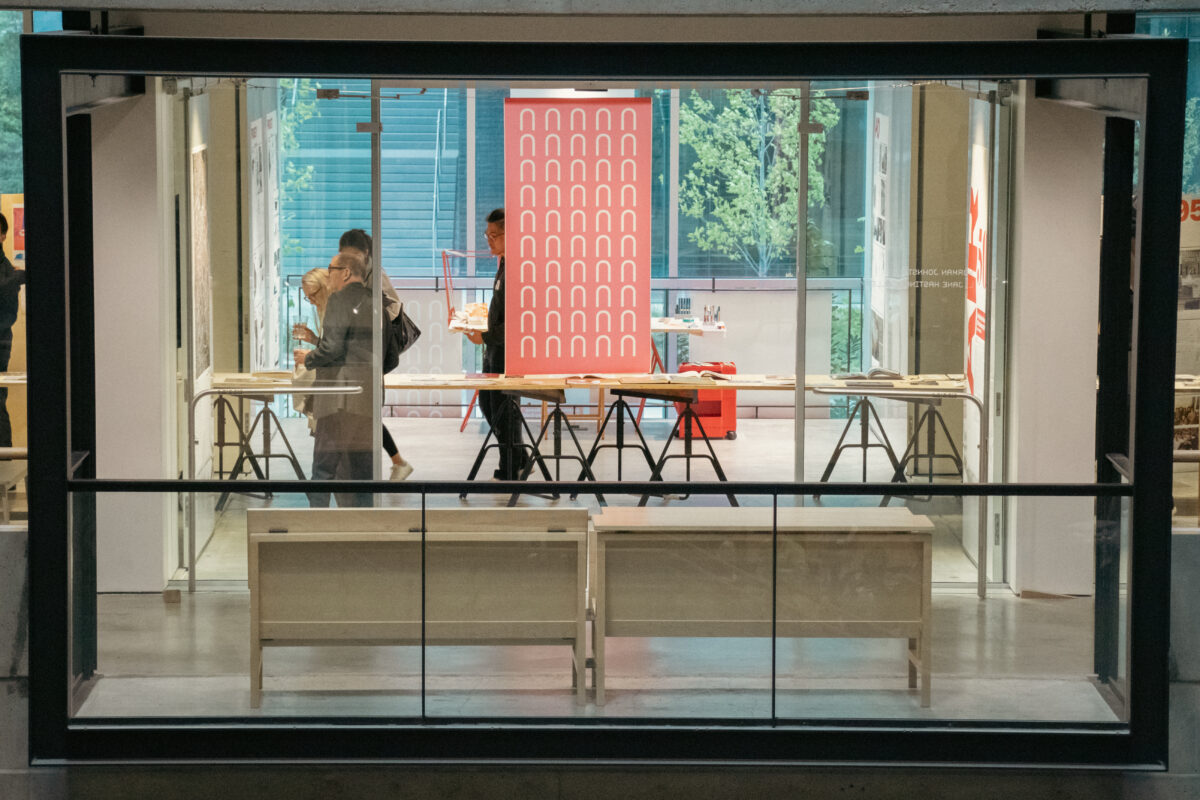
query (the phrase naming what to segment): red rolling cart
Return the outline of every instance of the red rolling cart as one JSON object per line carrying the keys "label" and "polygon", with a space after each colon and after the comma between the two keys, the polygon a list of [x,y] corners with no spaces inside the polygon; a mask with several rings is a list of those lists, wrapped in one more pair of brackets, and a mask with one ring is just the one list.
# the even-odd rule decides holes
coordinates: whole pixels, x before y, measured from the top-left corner
{"label": "red rolling cart", "polygon": [[[692,404],[692,409],[699,418],[706,435],[710,438],[722,437],[731,440],[736,439],[737,413],[736,390],[699,389],[698,400]],[[704,362],[700,363],[685,363],[680,366],[680,372],[691,372],[708,371],[726,374],[736,374],[736,365],[732,362]],[[677,413],[682,413],[682,404],[676,403]]]}

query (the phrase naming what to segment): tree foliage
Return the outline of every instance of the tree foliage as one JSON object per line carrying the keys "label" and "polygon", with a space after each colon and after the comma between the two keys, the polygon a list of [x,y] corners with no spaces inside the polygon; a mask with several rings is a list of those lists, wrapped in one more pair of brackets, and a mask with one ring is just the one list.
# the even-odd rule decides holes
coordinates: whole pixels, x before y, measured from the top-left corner
{"label": "tree foliage", "polygon": [[[765,276],[774,264],[794,253],[797,233],[801,101],[799,89],[769,90],[728,89],[711,99],[694,90],[680,108],[680,143],[694,150],[695,160],[680,181],[680,212],[698,222],[687,236],[702,250],[724,254],[734,261],[743,261],[757,276]],[[809,134],[809,180],[806,200],[810,209],[825,205],[825,185],[821,170],[825,149],[825,134]],[[841,114],[833,101],[814,92],[809,121],[822,124],[826,132],[838,123]],[[821,239],[820,230],[810,223],[806,236],[808,255],[818,260],[827,256],[830,248]]]}
{"label": "tree foliage", "polygon": [[22,12],[0,11],[0,155],[0,193],[23,193],[22,141],[21,134],[22,119],[21,110],[19,49],[18,38],[22,31]]}
{"label": "tree foliage", "polygon": [[1183,192],[1189,194],[1200,194],[1200,98],[1192,97],[1187,102],[1185,112],[1185,127],[1183,161]]}
{"label": "tree foliage", "polygon": [[[284,78],[278,81],[280,117],[280,139],[279,144],[282,167],[280,178],[280,213],[285,218],[294,218],[299,196],[312,187],[315,176],[315,165],[303,164],[286,155],[299,153],[299,144],[297,133],[298,128],[309,120],[320,115],[316,100],[317,82],[311,79],[294,79]],[[295,237],[287,236],[282,244],[283,254],[299,255],[303,248]]]}

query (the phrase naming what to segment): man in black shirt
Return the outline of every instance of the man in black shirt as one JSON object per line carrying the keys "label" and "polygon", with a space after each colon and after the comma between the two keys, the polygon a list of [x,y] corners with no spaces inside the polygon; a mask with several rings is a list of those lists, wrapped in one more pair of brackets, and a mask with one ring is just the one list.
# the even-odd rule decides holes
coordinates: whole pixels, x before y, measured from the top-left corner
{"label": "man in black shirt", "polygon": [[[505,275],[504,208],[498,208],[489,213],[486,219],[486,237],[490,251],[500,259],[493,287],[493,294],[488,311],[488,330],[482,333],[470,332],[467,337],[474,343],[484,345],[483,370],[487,373],[505,373]],[[500,464],[494,475],[499,480],[517,480],[528,462],[523,443],[519,401],[514,397],[499,391],[479,391],[479,405],[500,446]]]}
{"label": "man in black shirt", "polygon": [[[12,327],[18,316],[20,288],[25,284],[26,271],[14,268],[3,251],[3,245],[7,238],[9,225],[6,217],[0,213],[0,372],[7,371],[11,355],[13,340]],[[12,432],[11,423],[6,404],[8,392],[7,388],[0,388],[0,447],[12,447]]]}

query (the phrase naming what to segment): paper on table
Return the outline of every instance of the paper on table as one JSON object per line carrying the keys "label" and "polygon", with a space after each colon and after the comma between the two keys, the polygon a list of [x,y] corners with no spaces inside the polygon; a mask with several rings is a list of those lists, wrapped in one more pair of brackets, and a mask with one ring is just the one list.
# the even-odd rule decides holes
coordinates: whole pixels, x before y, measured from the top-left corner
{"label": "paper on table", "polygon": [[486,318],[479,320],[473,318],[467,319],[456,317],[450,321],[448,327],[450,331],[466,331],[483,332],[488,330]]}
{"label": "paper on table", "polygon": [[707,383],[711,381],[728,381],[736,377],[731,374],[719,373],[707,370],[702,371],[673,374],[669,375],[669,382],[674,383]]}

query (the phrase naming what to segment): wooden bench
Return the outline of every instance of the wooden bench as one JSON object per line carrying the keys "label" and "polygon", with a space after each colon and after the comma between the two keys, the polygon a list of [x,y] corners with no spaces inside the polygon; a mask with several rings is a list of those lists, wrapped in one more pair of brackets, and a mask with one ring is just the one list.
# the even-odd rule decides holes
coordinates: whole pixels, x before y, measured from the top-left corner
{"label": "wooden bench", "polygon": [[772,569],[777,569],[775,632],[778,637],[875,637],[907,639],[908,687],[916,688],[919,673],[921,706],[930,706],[930,618],[932,559],[932,522],[903,508],[779,508],[777,559],[772,558],[772,508],[608,507],[593,518],[595,571],[593,583],[596,705],[605,703],[605,637],[768,637],[772,635]]}
{"label": "wooden bench", "polygon": [[261,706],[264,646],[361,645],[416,645],[422,643],[422,598],[425,612],[424,641],[430,645],[564,644],[571,648],[576,702],[585,703],[586,588],[588,512],[581,509],[426,509],[423,550],[421,511],[405,509],[265,509],[247,511],[251,613],[251,707]]}

